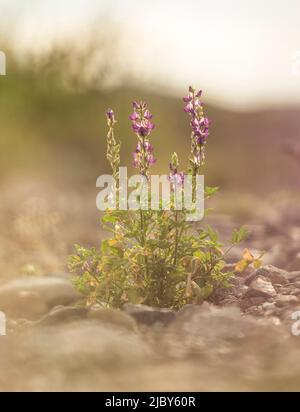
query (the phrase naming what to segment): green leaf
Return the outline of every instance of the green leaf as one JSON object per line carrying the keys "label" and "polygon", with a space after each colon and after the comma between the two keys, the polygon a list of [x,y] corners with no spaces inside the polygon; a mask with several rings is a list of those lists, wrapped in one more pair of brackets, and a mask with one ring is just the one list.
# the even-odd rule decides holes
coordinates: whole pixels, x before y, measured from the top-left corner
{"label": "green leaf", "polygon": [[201,250],[198,250],[194,251],[193,255],[195,258],[202,259],[204,254],[203,253]]}
{"label": "green leaf", "polygon": [[206,188],[205,186],[205,191],[204,191],[206,199],[207,198],[208,198],[214,195],[219,189],[219,187],[211,187],[207,186]]}
{"label": "green leaf", "polygon": [[102,221],[104,223],[116,223],[117,219],[117,217],[109,214],[107,214],[103,216]]}
{"label": "green leaf", "polygon": [[212,293],[214,288],[213,289],[213,285],[209,284],[207,284],[203,287],[199,287],[195,282],[192,282],[192,286],[193,290],[198,297],[204,300],[208,298]]}
{"label": "green leaf", "polygon": [[109,249],[109,245],[108,240],[103,240],[101,244],[101,250],[104,255],[108,250]]}
{"label": "green leaf", "polygon": [[249,232],[246,227],[242,227],[239,229],[234,229],[233,234],[232,232],[231,243],[233,244],[237,244],[244,240],[247,236],[248,236]]}
{"label": "green leaf", "polygon": [[217,242],[218,238],[218,236],[217,232],[212,229],[211,226],[208,225],[207,228],[207,233],[209,237],[213,242]]}

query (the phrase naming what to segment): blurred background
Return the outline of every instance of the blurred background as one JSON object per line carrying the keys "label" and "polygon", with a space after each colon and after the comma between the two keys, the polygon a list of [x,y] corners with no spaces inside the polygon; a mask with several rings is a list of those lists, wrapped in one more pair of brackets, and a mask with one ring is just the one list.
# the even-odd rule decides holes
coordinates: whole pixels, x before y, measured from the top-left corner
{"label": "blurred background", "polygon": [[0,76],[0,282],[21,273],[35,274],[66,270],[66,257],[73,249],[73,244],[97,245],[102,237],[99,215],[95,205],[97,175],[110,171],[105,158],[106,142],[105,109],[112,106],[117,116],[117,135],[122,141],[122,165],[130,168],[135,141],[128,119],[132,100],[145,99],[153,113],[156,126],[152,139],[158,161],[152,173],[166,173],[171,152],[178,151],[182,168],[186,167],[190,141],[188,119],[183,110],[182,98],[190,84],[202,90],[207,115],[212,121],[211,135],[207,146],[206,183],[222,188],[212,204],[219,212],[213,220],[224,230],[224,223],[253,225],[253,247],[267,250],[269,262],[285,265],[281,259],[283,243],[282,238],[272,237],[265,227],[286,227],[287,218],[293,224],[293,236],[299,240],[298,222],[300,154],[300,4],[298,0],[291,0],[287,3],[282,0],[210,0],[168,0],[162,1],[130,0],[0,0],[0,50],[6,54],[6,76]]}

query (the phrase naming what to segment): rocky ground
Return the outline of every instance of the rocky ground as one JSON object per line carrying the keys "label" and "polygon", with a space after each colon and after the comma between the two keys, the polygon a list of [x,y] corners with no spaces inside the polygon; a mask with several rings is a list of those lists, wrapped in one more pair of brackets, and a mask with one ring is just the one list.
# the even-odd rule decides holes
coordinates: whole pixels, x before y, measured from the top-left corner
{"label": "rocky ground", "polygon": [[0,289],[0,306],[7,316],[7,336],[0,336],[0,354],[1,358],[0,381],[1,390],[113,390],[163,390],[300,390],[300,364],[296,363],[300,355],[300,337],[291,334],[298,330],[291,315],[300,308],[300,272],[288,272],[269,265],[255,271],[235,279],[233,288],[213,296],[214,302],[197,305],[188,305],[176,313],[167,309],[156,309],[138,305],[125,305],[124,311],[104,309],[97,305],[85,308],[78,306],[81,297],[73,288],[67,274],[51,274],[41,277],[24,277],[7,282]]}
{"label": "rocky ground", "polygon": [[12,182],[1,189],[2,197],[0,205],[0,308],[7,316],[6,336],[0,336],[0,390],[110,390],[114,391],[137,390],[153,391],[184,390],[300,390],[300,336],[298,336],[297,313],[300,309],[300,221],[298,204],[293,198],[289,201],[262,201],[258,204],[246,201],[242,215],[240,201],[238,206],[239,220],[230,218],[237,215],[231,202],[229,209],[231,213],[208,216],[206,222],[217,228],[223,239],[229,238],[233,228],[245,223],[252,233],[245,243],[232,251],[228,258],[229,267],[241,258],[243,248],[247,247],[254,253],[265,250],[263,267],[255,271],[251,269],[233,279],[231,288],[215,292],[210,301],[198,306],[187,306],[178,312],[128,305],[121,311],[104,309],[98,306],[83,309],[79,304],[81,297],[74,289],[66,269],[67,255],[73,252],[73,244],[97,245],[103,235],[96,224],[99,217],[94,205],[95,192],[86,195],[54,190],[34,183],[21,185],[14,191]]}

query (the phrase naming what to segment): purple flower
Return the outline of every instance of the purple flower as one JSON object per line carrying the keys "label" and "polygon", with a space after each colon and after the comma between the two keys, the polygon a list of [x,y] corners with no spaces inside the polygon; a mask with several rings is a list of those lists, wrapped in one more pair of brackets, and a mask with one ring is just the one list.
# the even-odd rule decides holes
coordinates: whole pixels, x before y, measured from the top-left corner
{"label": "purple flower", "polygon": [[108,110],[107,108],[106,114],[107,120],[109,124],[114,124],[115,122],[115,117],[114,112],[113,110],[109,108]]}
{"label": "purple flower", "polygon": [[147,141],[146,141],[143,146],[140,141],[137,144],[135,152],[133,152],[133,165],[134,167],[139,169],[143,175],[146,175],[149,168],[151,165],[155,164],[156,160],[152,154],[153,150],[153,146]]}
{"label": "purple flower", "polygon": [[205,138],[206,139],[209,135],[209,130],[210,122],[208,118],[206,118],[202,117],[200,120],[196,117],[195,117],[191,120],[190,124],[193,132],[195,136],[199,137],[200,136]]}
{"label": "purple flower", "polygon": [[171,172],[169,175],[169,180],[171,181],[173,189],[174,189],[175,185],[177,187],[182,187],[184,183],[184,173],[182,172],[175,172],[177,173]]}
{"label": "purple flower", "polygon": [[132,122],[132,128],[137,135],[142,138],[143,138],[147,137],[154,128],[156,126],[149,120],[151,120],[153,116],[147,108],[147,104],[146,103],[141,101],[140,103],[134,102],[133,101],[133,106],[134,110],[133,114],[129,116],[129,118]]}
{"label": "purple flower", "polygon": [[189,95],[184,97],[183,96],[183,101],[187,103],[188,103],[192,101],[192,97]]}
{"label": "purple flower", "polygon": [[183,100],[186,104],[184,107],[184,111],[190,115],[191,119],[190,124],[192,133],[191,138],[191,155],[190,159],[193,171],[198,170],[204,161],[204,147],[207,139],[209,135],[210,122],[208,118],[204,116],[203,105],[200,99],[202,94],[202,90],[197,91],[192,87],[190,85],[188,95],[183,98]]}
{"label": "purple flower", "polygon": [[148,153],[146,157],[147,161],[149,165],[152,165],[156,163],[156,160],[153,155]]}
{"label": "purple flower", "polygon": [[150,143],[148,139],[151,132],[155,126],[151,121],[152,117],[153,117],[148,108],[146,102],[138,102],[133,102],[133,107],[134,111],[129,117],[132,123],[132,127],[133,131],[137,134],[138,140],[135,152],[133,154],[133,166],[140,170],[140,173],[147,176],[149,172],[149,168],[156,162],[156,160],[153,155],[153,147]]}
{"label": "purple flower", "polygon": [[148,109],[146,110],[145,110],[144,114],[144,118],[148,120],[152,119],[153,116]]}
{"label": "purple flower", "polygon": [[183,186],[184,182],[184,174],[182,171],[171,176],[170,177],[171,182],[172,182],[174,187],[179,187],[179,188]]}
{"label": "purple flower", "polygon": [[179,187],[179,188],[183,186],[184,182],[184,173],[178,171],[179,163],[177,153],[173,153],[171,161],[169,164],[170,173],[169,174],[169,179],[172,184],[172,189],[175,190]]}
{"label": "purple flower", "polygon": [[137,121],[135,120],[139,119],[139,117],[137,113],[135,111],[130,117],[129,115],[129,119],[133,121]]}
{"label": "purple flower", "polygon": [[140,163],[140,158],[139,153],[140,152],[137,151],[133,152],[133,163],[132,163],[135,168],[138,168]]}
{"label": "purple flower", "polygon": [[[147,120],[139,121],[133,120],[132,127],[133,129],[139,136],[144,138],[144,137],[148,136],[155,126],[154,124]],[[132,116],[130,116],[132,121],[133,114]]]}
{"label": "purple flower", "polygon": [[149,141],[145,141],[144,143],[144,147],[147,152],[152,152],[154,149],[153,145],[151,145]]}
{"label": "purple flower", "polygon": [[184,111],[187,113],[194,114],[194,107],[191,101],[184,107]]}

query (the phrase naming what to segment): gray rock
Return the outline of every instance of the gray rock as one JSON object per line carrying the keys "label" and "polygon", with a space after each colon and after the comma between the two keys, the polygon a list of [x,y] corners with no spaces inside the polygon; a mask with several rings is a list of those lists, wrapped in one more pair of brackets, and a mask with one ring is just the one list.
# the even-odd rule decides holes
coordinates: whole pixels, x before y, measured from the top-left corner
{"label": "gray rock", "polygon": [[74,288],[70,282],[65,279],[46,277],[23,277],[9,282],[0,287],[0,310],[6,313],[7,317],[17,318],[36,319],[44,315],[52,308],[59,305],[63,305],[66,306],[74,303],[82,297]]}
{"label": "gray rock", "polygon": [[300,271],[292,271],[288,273],[288,279],[291,283],[292,282],[300,281]]}
{"label": "gray rock", "polygon": [[291,283],[285,286],[281,286],[276,289],[278,293],[278,294],[283,295],[297,295],[300,293],[300,289],[298,288],[296,284]]}
{"label": "gray rock", "polygon": [[243,297],[239,302],[238,307],[239,305],[240,309],[244,311],[253,306],[256,306],[261,305],[265,302],[267,298],[264,296],[250,297],[252,296],[243,296]]}
{"label": "gray rock", "polygon": [[248,288],[244,284],[244,279],[241,277],[236,276],[238,277],[233,277],[230,281],[230,285],[232,285],[228,288],[217,288],[215,289],[210,297],[210,301],[218,305],[220,304],[223,305],[227,304],[231,304],[237,301],[238,298],[243,295],[243,294]]}
{"label": "gray rock", "polygon": [[280,307],[290,305],[297,304],[299,301],[297,297],[293,295],[277,295],[276,300],[275,298],[276,305]]}
{"label": "gray rock", "polygon": [[35,326],[42,326],[59,325],[59,324],[71,322],[79,320],[86,319],[88,311],[87,307],[76,307],[56,306],[52,310],[41,319],[34,323]]}
{"label": "gray rock", "polygon": [[262,308],[265,310],[271,310],[276,308],[276,306],[275,302],[265,302],[264,304],[263,302]]}
{"label": "gray rock", "polygon": [[271,316],[267,319],[271,322],[272,322],[272,324],[276,326],[280,326],[281,324],[281,320],[277,317],[275,316]]}
{"label": "gray rock", "polygon": [[84,391],[110,389],[114,387],[124,388],[128,387],[126,382],[137,368],[142,369],[149,359],[153,360],[151,348],[139,333],[95,320],[82,320],[52,325],[37,325],[23,329],[15,334],[11,334],[4,339],[0,338],[0,354],[1,358],[0,379],[1,390],[48,391],[75,391],[80,389]]}
{"label": "gray rock", "polygon": [[273,286],[272,283],[262,276],[257,276],[259,277],[256,277],[251,281],[249,285],[249,289],[244,293],[243,298],[250,297],[263,297],[270,298],[276,296],[276,291]]}
{"label": "gray rock", "polygon": [[219,308],[206,302],[201,305],[187,305],[178,312],[176,319],[168,328],[182,337],[195,336],[200,339],[204,339],[210,343],[217,343],[217,340],[221,338],[226,340],[227,339],[239,338],[243,336],[243,328],[244,322],[240,310],[236,307],[221,307]]}
{"label": "gray rock", "polygon": [[256,270],[248,276],[246,277],[245,282],[246,285],[251,285],[249,284],[255,280],[255,279],[259,277],[263,277],[272,283],[272,285],[284,285],[289,283],[289,273],[286,271],[278,268],[271,265],[266,265]]}
{"label": "gray rock", "polygon": [[294,281],[296,282],[292,282],[292,284],[294,287],[294,288],[299,290],[300,288],[300,281]]}
{"label": "gray rock", "polygon": [[42,318],[34,323],[34,327],[47,326],[57,326],[63,324],[67,324],[71,322],[88,320],[97,322],[102,325],[106,325],[111,328],[112,326],[133,331],[137,331],[137,327],[136,323],[132,317],[120,310],[110,309],[101,307],[98,305],[94,305],[90,307],[68,306],[58,306],[54,308]]}
{"label": "gray rock", "polygon": [[39,293],[34,292],[26,290],[20,290],[14,291],[10,288],[6,288],[0,289],[0,311],[4,312],[8,318],[19,319],[25,319],[30,320],[39,318],[48,312],[49,308],[47,304],[40,295]]}
{"label": "gray rock", "polygon": [[110,325],[132,331],[137,331],[137,325],[133,317],[123,311],[115,309],[110,309],[99,307],[97,305],[90,307],[87,313],[87,319],[94,320],[100,322],[104,325],[105,324]]}
{"label": "gray rock", "polygon": [[245,310],[245,314],[250,315],[257,317],[261,317],[264,316],[264,308],[263,310],[262,305],[254,305]]}
{"label": "gray rock", "polygon": [[137,304],[130,304],[128,303],[123,306],[124,311],[135,319],[137,323],[146,325],[151,326],[157,323],[164,325],[167,325],[175,319],[176,315],[174,311],[170,309],[158,308],[150,307],[145,305]]}
{"label": "gray rock", "polygon": [[78,313],[76,307],[56,308],[52,311],[52,315],[56,314],[58,323],[29,326],[0,339],[0,387],[2,391],[110,391],[178,391],[183,390],[196,392],[214,390],[274,390],[279,387],[288,390],[297,390],[300,374],[299,358],[300,354],[299,341],[290,335],[290,329],[280,325],[278,317],[274,315],[268,319],[257,319],[244,315],[236,308],[231,307],[221,308],[205,303],[201,305],[188,305],[179,311],[174,321],[164,328],[150,328],[128,329],[127,325],[134,323],[132,318],[123,311],[112,311],[95,306]]}
{"label": "gray rock", "polygon": [[201,306],[193,305],[189,305],[178,312],[176,320],[167,327],[164,338],[170,354],[175,357],[190,356],[194,356],[202,354],[206,356],[210,354],[221,354],[230,353],[233,347],[237,347],[241,344],[249,339],[251,341],[254,336],[260,330],[260,324],[253,318],[249,316],[243,316],[237,307],[218,307],[204,302]]}

